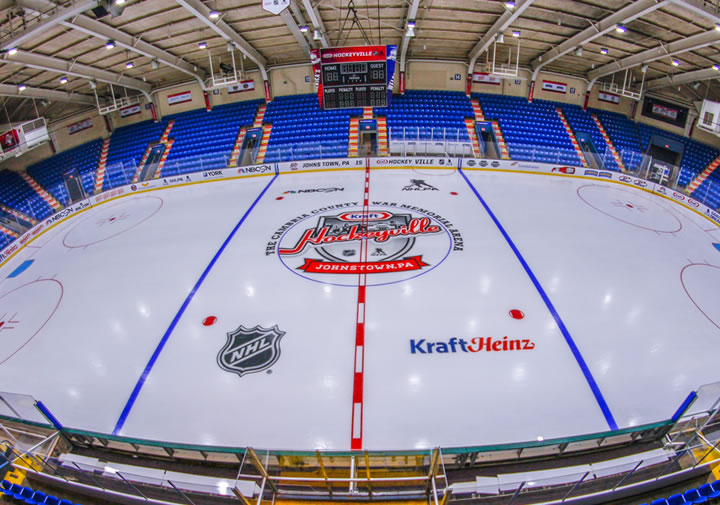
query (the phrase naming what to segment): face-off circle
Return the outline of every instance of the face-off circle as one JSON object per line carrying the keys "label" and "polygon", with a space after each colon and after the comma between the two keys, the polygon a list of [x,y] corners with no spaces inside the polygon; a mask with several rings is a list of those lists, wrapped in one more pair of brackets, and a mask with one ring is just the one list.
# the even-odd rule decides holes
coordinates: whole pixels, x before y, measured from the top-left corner
{"label": "face-off circle", "polygon": [[687,295],[700,312],[716,327],[720,330],[720,304],[717,303],[718,287],[720,284],[720,267],[714,265],[704,264],[688,264],[682,270],[680,276],[682,285]]}
{"label": "face-off circle", "polygon": [[662,233],[674,233],[682,230],[682,224],[676,216],[659,204],[644,196],[640,191],[607,185],[582,185],[577,190],[577,195],[584,203],[601,213],[613,219],[641,229]]}
{"label": "face-off circle", "polygon": [[108,240],[130,230],[155,215],[163,205],[163,199],[153,196],[143,196],[122,201],[106,207],[102,207],[96,212],[90,211],[90,215],[78,223],[68,231],[63,239],[63,245],[68,248],[82,248]]}
{"label": "face-off circle", "polygon": [[55,313],[63,297],[64,290],[62,284],[54,279],[42,279],[25,284],[5,294],[0,297],[0,365],[9,360],[32,340],[43,328]]}
{"label": "face-off circle", "polygon": [[284,266],[294,273],[312,281],[340,286],[357,287],[357,275],[367,274],[367,286],[390,284],[406,280],[422,275],[432,270],[445,260],[452,250],[462,250],[462,237],[450,222],[435,214],[429,215],[398,205],[394,207],[372,206],[366,215],[361,207],[349,204],[314,210],[289,221],[275,232],[266,249],[266,254],[276,254]]}

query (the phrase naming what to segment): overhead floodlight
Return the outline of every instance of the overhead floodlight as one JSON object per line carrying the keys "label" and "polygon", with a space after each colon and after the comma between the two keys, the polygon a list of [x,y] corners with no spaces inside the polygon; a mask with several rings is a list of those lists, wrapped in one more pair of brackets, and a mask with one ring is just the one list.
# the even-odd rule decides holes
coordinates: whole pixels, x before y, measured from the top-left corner
{"label": "overhead floodlight", "polygon": [[18,51],[17,48],[11,48],[9,49],[8,50],[8,54],[11,56],[17,54]]}
{"label": "overhead floodlight", "polygon": [[414,28],[415,30],[416,24],[415,20],[408,20],[407,23],[407,29],[405,35],[407,37],[414,37],[415,35]]}
{"label": "overhead floodlight", "polygon": [[301,33],[306,33],[310,30],[309,29],[307,25],[302,25],[304,26],[300,26],[299,29]]}
{"label": "overhead floodlight", "polygon": [[616,32],[621,33],[626,33],[627,29],[622,25],[617,25],[616,28]]}
{"label": "overhead floodlight", "polygon": [[114,48],[115,46],[115,41],[111,39],[106,42],[105,47],[109,50]]}
{"label": "overhead floodlight", "polygon": [[645,64],[641,66],[641,71],[642,73],[646,73],[648,69],[649,68],[647,64]]}
{"label": "overhead floodlight", "polygon": [[159,61],[155,59],[154,58],[151,62],[151,67],[153,70],[157,70],[159,67]]}
{"label": "overhead floodlight", "polygon": [[514,9],[516,6],[516,2],[514,1],[506,1],[505,4],[506,7],[510,9]]}
{"label": "overhead floodlight", "polygon": [[512,32],[512,36],[518,38],[521,36],[521,32],[517,30],[516,30]]}
{"label": "overhead floodlight", "polygon": [[18,91],[22,92],[23,91],[26,89],[26,85],[22,84],[18,85]]}
{"label": "overhead floodlight", "polygon": [[321,40],[321,34],[319,30],[317,29],[315,29],[313,35],[313,39],[316,40]]}
{"label": "overhead floodlight", "polygon": [[497,40],[497,43],[504,43],[504,35],[505,34],[501,33],[497,36],[496,42]]}
{"label": "overhead floodlight", "polygon": [[95,81],[90,80],[89,83],[90,88],[94,90],[95,89],[97,88],[97,85]]}
{"label": "overhead floodlight", "polygon": [[198,43],[198,48],[201,49],[205,49],[209,46],[207,46],[207,42],[203,41],[203,42]]}
{"label": "overhead floodlight", "polygon": [[415,20],[408,20],[407,25],[408,28],[414,28],[416,27],[416,23]]}
{"label": "overhead floodlight", "polygon": [[220,12],[216,10],[211,10],[209,14],[209,18],[214,19],[216,19],[220,17]]}
{"label": "overhead floodlight", "polygon": [[230,41],[228,41],[226,45],[226,51],[229,52],[233,52],[234,50],[234,46],[232,42]]}
{"label": "overhead floodlight", "polygon": [[125,4],[126,0],[114,0],[114,3],[117,5],[121,5]]}
{"label": "overhead floodlight", "polygon": [[67,77],[64,76],[60,78],[60,83],[62,84],[66,84],[68,81]]}
{"label": "overhead floodlight", "polygon": [[126,63],[126,68],[129,69],[133,68],[134,66],[134,62],[130,61]]}
{"label": "overhead floodlight", "polygon": [[716,64],[714,64],[713,67],[716,71],[720,71],[720,65]]}
{"label": "overhead floodlight", "polygon": [[609,52],[608,48],[603,47],[600,51],[603,55],[607,55]]}
{"label": "overhead floodlight", "polygon": [[679,60],[675,59],[674,58],[671,62],[672,66],[678,67],[680,64]]}
{"label": "overhead floodlight", "polygon": [[583,48],[581,47],[577,47],[576,52],[575,50],[575,55],[581,57],[583,53]]}
{"label": "overhead floodlight", "polygon": [[715,26],[715,30],[720,31],[720,24],[716,24]]}

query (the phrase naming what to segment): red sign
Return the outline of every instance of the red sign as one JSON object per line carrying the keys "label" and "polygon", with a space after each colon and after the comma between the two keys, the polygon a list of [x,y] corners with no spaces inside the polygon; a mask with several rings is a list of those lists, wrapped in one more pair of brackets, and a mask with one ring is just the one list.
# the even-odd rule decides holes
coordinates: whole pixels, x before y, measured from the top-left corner
{"label": "red sign", "polygon": [[350,274],[368,273],[366,274],[379,273],[398,272],[416,270],[420,270],[422,267],[430,265],[422,261],[422,256],[415,256],[399,260],[382,262],[353,263],[347,262],[327,262],[320,260],[305,258],[305,264],[297,268],[309,273]]}
{"label": "red sign", "polygon": [[4,133],[0,137],[0,143],[3,151],[8,151],[13,149],[17,147],[19,143],[19,139],[16,131],[14,129]]}

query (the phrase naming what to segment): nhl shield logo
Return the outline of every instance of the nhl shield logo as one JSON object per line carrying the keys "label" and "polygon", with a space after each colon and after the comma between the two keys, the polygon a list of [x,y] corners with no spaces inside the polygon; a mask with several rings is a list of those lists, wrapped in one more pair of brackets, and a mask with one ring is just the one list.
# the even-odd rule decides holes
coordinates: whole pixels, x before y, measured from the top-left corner
{"label": "nhl shield logo", "polygon": [[227,342],[219,352],[217,358],[217,363],[223,370],[237,374],[241,377],[247,374],[260,372],[269,368],[276,363],[280,356],[279,341],[286,334],[276,326],[269,329],[258,326],[251,328],[246,328],[241,324],[237,329],[227,334]]}

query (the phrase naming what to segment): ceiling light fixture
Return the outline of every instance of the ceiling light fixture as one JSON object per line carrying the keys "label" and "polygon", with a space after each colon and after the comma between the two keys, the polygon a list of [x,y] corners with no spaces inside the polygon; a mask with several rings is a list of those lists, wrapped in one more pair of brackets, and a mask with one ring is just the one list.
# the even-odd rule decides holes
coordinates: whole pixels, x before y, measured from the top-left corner
{"label": "ceiling light fixture", "polygon": [[126,0],[116,0],[113,2],[117,5],[121,5],[125,4]]}
{"label": "ceiling light fixture", "polygon": [[154,71],[155,70],[159,68],[159,64],[158,60],[154,59],[151,62],[151,67]]}
{"label": "ceiling light fixture", "polygon": [[198,43],[198,48],[201,49],[205,49],[209,46],[207,46],[207,42],[203,41],[203,42]]}
{"label": "ceiling light fixture", "polygon": [[316,40],[321,40],[321,34],[319,30],[317,29],[315,29],[313,35],[313,39]]}
{"label": "ceiling light fixture", "polygon": [[22,84],[18,85],[18,91],[22,92],[23,91],[26,89],[26,85]]}
{"label": "ceiling light fixture", "polygon": [[504,35],[505,34],[501,33],[497,36],[497,43],[504,43]]}
{"label": "ceiling light fixture", "polygon": [[64,76],[60,78],[60,83],[62,84],[66,84],[68,81],[67,77],[64,77]]}
{"label": "ceiling light fixture", "polygon": [[308,26],[304,25],[299,27],[301,33],[307,33],[309,30]]}
{"label": "ceiling light fixture", "polygon": [[583,52],[583,48],[581,47],[577,47],[576,52],[575,50],[575,55],[578,56],[582,56]]}
{"label": "ceiling light fixture", "polygon": [[17,54],[18,51],[17,48],[11,48],[9,49],[8,50],[8,54],[11,56]]}
{"label": "ceiling light fixture", "polygon": [[105,47],[109,50],[114,48],[115,46],[115,41],[111,39],[106,42]]}
{"label": "ceiling light fixture", "polygon": [[516,2],[514,1],[506,1],[505,4],[506,7],[510,9],[514,9],[516,6]]}
{"label": "ceiling light fixture", "polygon": [[720,31],[720,24],[716,24],[715,26],[715,30]]}
{"label": "ceiling light fixture", "polygon": [[674,66],[676,67],[680,65],[680,64],[679,60],[675,59],[674,58],[671,62],[672,66]]}
{"label": "ceiling light fixture", "polygon": [[641,71],[642,73],[646,73],[648,69],[649,68],[647,64],[645,64],[641,66]]}
{"label": "ceiling light fixture", "polygon": [[518,38],[521,36],[521,32],[517,30],[516,30],[512,32],[512,36]]}
{"label": "ceiling light fixture", "polygon": [[714,64],[713,67],[716,71],[720,71],[720,65],[716,64]]}
{"label": "ceiling light fixture", "polygon": [[216,19],[220,17],[220,12],[216,10],[211,10],[209,13],[209,18],[214,19]]}
{"label": "ceiling light fixture", "polygon": [[626,33],[627,30],[626,29],[623,25],[617,25],[616,28],[616,32],[621,33]]}
{"label": "ceiling light fixture", "polygon": [[600,51],[603,55],[607,55],[609,52],[608,48],[603,47]]}
{"label": "ceiling light fixture", "polygon": [[126,68],[129,69],[133,68],[134,66],[134,62],[130,61],[126,63]]}

